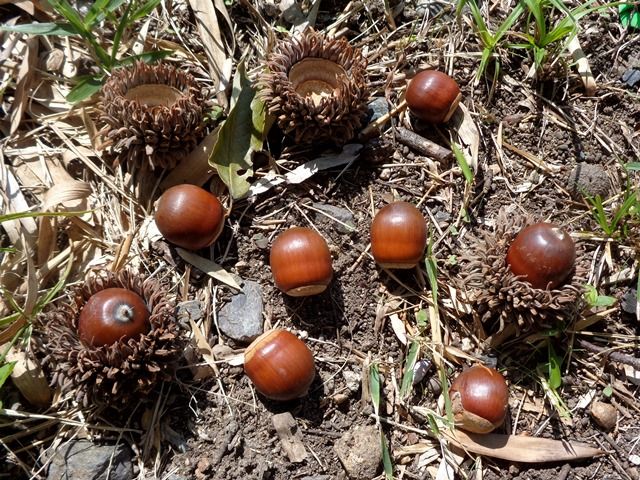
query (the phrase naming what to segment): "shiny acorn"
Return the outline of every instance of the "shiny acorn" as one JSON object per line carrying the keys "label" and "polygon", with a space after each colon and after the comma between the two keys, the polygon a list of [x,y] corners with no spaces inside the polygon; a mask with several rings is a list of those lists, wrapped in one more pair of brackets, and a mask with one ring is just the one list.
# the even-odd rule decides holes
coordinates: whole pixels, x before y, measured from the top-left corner
{"label": "shiny acorn", "polygon": [[114,344],[118,340],[125,340],[135,338],[150,331],[150,312],[144,300],[136,293],[123,288],[107,288],[96,293],[90,297],[80,312],[78,320],[78,332],[81,340],[86,346],[97,347]]}
{"label": "shiny acorn", "polygon": [[244,353],[244,366],[245,372],[254,385],[256,390],[268,398],[281,401],[291,400],[305,396],[315,376],[315,368],[313,354],[303,341],[290,332],[280,329],[274,329],[264,333],[251,343]]}
{"label": "shiny acorn", "polygon": [[515,237],[508,249],[506,260],[513,274],[520,276],[534,288],[539,289],[552,289],[558,287],[569,277],[573,270],[576,258],[576,250],[575,245],[569,234],[556,225],[549,223],[537,223],[523,228]]}
{"label": "shiny acorn", "polygon": [[155,214],[155,221],[158,229],[167,241],[177,246],[190,250],[198,250],[212,244],[219,236],[224,226],[225,214],[223,206],[216,196],[204,189],[194,185],[184,184],[172,187],[165,191],[158,201]]}
{"label": "shiny acorn", "polygon": [[407,269],[413,267],[422,260],[428,234],[426,221],[422,214],[414,205],[407,202],[395,202],[382,207],[375,216],[371,225],[371,252],[376,262],[383,268],[396,269]]}
{"label": "shiny acorn", "polygon": [[475,365],[459,374],[454,380],[449,391],[454,419],[457,426],[465,430],[475,433],[488,433],[503,424],[507,413],[509,393],[508,388],[503,376],[497,370],[481,365]]}
{"label": "shiny acorn", "polygon": [[279,234],[273,242],[270,252],[270,265],[276,286],[288,295],[298,297],[318,294],[324,291],[331,282],[333,275],[332,259],[327,243],[323,237],[313,229],[302,227],[293,227]]}
{"label": "shiny acorn", "polygon": [[410,80],[406,93],[406,101],[410,111],[414,116],[427,122],[436,124],[445,123],[449,120],[457,108],[461,100],[462,96],[460,89],[456,81],[448,75],[442,72],[435,70],[425,70],[420,72]]}

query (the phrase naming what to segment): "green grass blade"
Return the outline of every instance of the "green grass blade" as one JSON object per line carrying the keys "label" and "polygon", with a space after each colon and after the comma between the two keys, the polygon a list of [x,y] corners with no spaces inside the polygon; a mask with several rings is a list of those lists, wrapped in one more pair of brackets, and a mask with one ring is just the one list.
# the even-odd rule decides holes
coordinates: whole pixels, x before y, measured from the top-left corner
{"label": "green grass blade", "polygon": [[380,430],[382,452],[382,456],[383,466],[385,474],[386,480],[393,480],[394,476],[393,475],[393,465],[392,460],[386,439],[384,433]]}
{"label": "green grass blade", "polygon": [[561,374],[561,360],[556,353],[549,338],[548,343],[548,363],[549,379],[548,383],[550,388],[556,390],[560,387],[562,383]]}
{"label": "green grass blade", "polygon": [[405,361],[403,378],[402,379],[400,391],[400,395],[402,399],[406,399],[410,394],[413,388],[414,368],[420,349],[419,341],[412,341],[409,346],[409,349]]}
{"label": "green grass blade", "polygon": [[373,405],[374,413],[377,417],[379,416],[380,400],[380,377],[377,363],[372,363],[369,368],[369,389]]}
{"label": "green grass blade", "polygon": [[48,217],[58,217],[77,216],[92,212],[89,210],[87,211],[61,212],[21,212],[5,214],[0,216],[0,224],[4,222],[9,221],[17,220],[23,218]]}
{"label": "green grass blade", "polygon": [[84,18],[83,22],[86,28],[90,29],[98,23],[104,18],[104,14],[108,5],[111,0],[97,0],[92,3],[89,10]]}
{"label": "green grass blade", "polygon": [[86,27],[83,20],[75,9],[71,6],[67,0],[51,1],[52,7],[69,22],[78,33],[89,42],[98,60],[102,63],[101,67],[110,70],[111,66],[111,62],[109,56],[102,46],[99,45],[90,28]]}
{"label": "green grass blade", "polygon": [[464,154],[455,142],[451,142],[452,151],[453,151],[456,158],[457,162],[461,169],[467,183],[471,184],[473,183],[474,175],[468,163]]}
{"label": "green grass blade", "polygon": [[518,3],[511,12],[505,21],[499,26],[494,35],[496,45],[500,41],[505,34],[509,31],[517,20],[521,17],[524,12],[524,8],[521,3]]}
{"label": "green grass blade", "polygon": [[5,31],[16,32],[34,35],[52,35],[61,36],[80,35],[80,32],[77,31],[74,26],[69,23],[32,23],[30,24],[24,24],[12,26],[0,26],[0,31]]}
{"label": "green grass blade", "polygon": [[546,25],[546,20],[545,15],[542,9],[542,3],[538,0],[522,0],[527,7],[529,11],[533,16],[535,20],[536,35],[535,36],[539,43],[540,39],[545,37],[547,32]]}
{"label": "green grass blade", "polygon": [[161,0],[150,0],[145,2],[142,6],[131,15],[131,20],[134,21],[147,16],[159,5]]}
{"label": "green grass blade", "polygon": [[482,53],[482,55],[480,63],[478,68],[478,72],[476,78],[480,79],[481,75],[482,77],[486,71],[488,64],[489,61],[493,53],[491,49],[487,48],[485,48]]}
{"label": "green grass blade", "polygon": [[100,90],[104,82],[104,76],[85,76],[83,77],[79,77],[79,80],[66,97],[66,100],[70,103],[75,104],[92,96]]}
{"label": "green grass blade", "polygon": [[110,56],[112,64],[116,65],[116,58],[122,37],[125,29],[129,23],[129,16],[133,2],[130,2],[127,6],[119,22],[114,36],[113,43]]}
{"label": "green grass blade", "polygon": [[471,11],[472,16],[474,20],[475,26],[479,36],[484,46],[493,48],[495,45],[494,37],[489,31],[481,12],[475,0],[468,0],[467,3]]}

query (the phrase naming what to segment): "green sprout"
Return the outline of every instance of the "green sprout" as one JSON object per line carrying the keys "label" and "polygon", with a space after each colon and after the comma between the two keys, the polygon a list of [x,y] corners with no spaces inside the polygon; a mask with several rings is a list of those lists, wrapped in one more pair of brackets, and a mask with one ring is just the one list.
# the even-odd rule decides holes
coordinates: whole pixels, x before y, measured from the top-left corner
{"label": "green sprout", "polygon": [[[124,2],[124,0],[100,0],[93,2],[87,13],[84,17],[75,9],[71,5],[68,0],[49,0],[53,9],[66,20],[65,22],[39,23],[0,27],[0,31],[11,31],[34,35],[79,36],[85,41],[100,71],[99,73],[79,76],[75,79],[76,83],[67,96],[67,102],[76,103],[89,97],[98,91],[106,80],[109,73],[115,68],[133,63],[137,60],[148,62],[156,61],[170,55],[171,51],[164,50],[149,52],[118,58],[118,51],[126,31],[131,28],[136,21],[150,14],[159,4],[161,0],[155,0]],[[114,27],[115,32],[110,49],[104,46],[95,32],[99,25],[104,22],[108,22]],[[126,3],[121,18],[116,17],[116,11]]]}

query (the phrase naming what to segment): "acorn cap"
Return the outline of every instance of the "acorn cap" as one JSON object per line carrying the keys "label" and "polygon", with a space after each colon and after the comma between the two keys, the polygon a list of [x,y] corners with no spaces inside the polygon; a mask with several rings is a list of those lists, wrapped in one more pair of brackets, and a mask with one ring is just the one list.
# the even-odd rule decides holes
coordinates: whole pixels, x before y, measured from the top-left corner
{"label": "acorn cap", "polygon": [[102,99],[100,120],[104,125],[101,131],[104,147],[103,156],[115,164],[124,163],[128,165],[133,164],[155,168],[173,168],[198,144],[205,134],[202,89],[191,75],[166,64],[150,65],[140,61],[133,65],[115,70],[109,79],[102,88]]}
{"label": "acorn cap", "polygon": [[329,39],[309,28],[299,35],[282,40],[276,46],[275,51],[270,54],[264,71],[257,83],[260,98],[264,101],[270,114],[276,116],[279,127],[298,144],[326,141],[341,145],[353,138],[357,129],[361,127],[367,111],[367,101],[369,94],[366,78],[367,62],[360,50],[350,46],[346,39]]}
{"label": "acorn cap", "polygon": [[[174,315],[174,306],[169,293],[158,281],[125,271],[116,274],[106,271],[88,279],[84,284],[71,289],[67,298],[57,301],[51,310],[38,316],[32,338],[35,350],[44,357],[43,365],[52,377],[52,384],[60,387],[63,395],[71,393],[74,399],[85,407],[92,405],[124,405],[133,399],[137,400],[149,393],[160,380],[172,380],[174,369],[186,344],[184,333]],[[142,297],[149,308],[151,329],[148,333],[100,347],[89,347],[80,340],[78,332],[78,320],[80,312],[90,297],[106,288],[123,288],[133,291]]]}
{"label": "acorn cap", "polygon": [[510,219],[505,211],[501,210],[496,219],[493,231],[485,230],[470,236],[469,244],[460,257],[461,272],[458,277],[459,289],[466,292],[472,311],[478,315],[487,332],[491,334],[497,334],[503,331],[508,324],[515,324],[517,336],[523,332],[546,328],[556,323],[573,319],[578,312],[583,291],[585,269],[581,264],[581,251],[578,250],[574,270],[564,284],[554,289],[549,290],[533,288],[527,281],[519,279],[511,271],[506,261],[507,251],[513,239],[526,226],[537,223],[536,219],[526,216],[518,216]]}

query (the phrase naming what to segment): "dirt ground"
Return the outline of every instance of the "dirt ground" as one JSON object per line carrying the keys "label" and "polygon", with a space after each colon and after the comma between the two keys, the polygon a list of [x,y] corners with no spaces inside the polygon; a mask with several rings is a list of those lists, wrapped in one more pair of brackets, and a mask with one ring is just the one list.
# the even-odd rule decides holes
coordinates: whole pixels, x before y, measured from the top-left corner
{"label": "dirt ground", "polygon": [[[626,70],[640,67],[640,34],[619,24],[616,9],[608,8],[582,17],[578,36],[598,89],[589,97],[566,52],[537,80],[527,75],[533,62],[527,51],[500,47],[501,72],[492,88],[492,70],[476,82],[480,46],[467,9],[458,23],[450,2],[389,2],[361,2],[321,1],[314,28],[337,31],[367,55],[371,98],[385,99],[390,111],[400,104],[407,79],[423,68],[446,69],[461,86],[467,130],[454,123],[438,127],[426,125],[405,112],[394,115],[375,138],[351,142],[363,146],[352,162],[319,172],[300,184],[280,184],[261,194],[231,201],[217,175],[205,183],[231,207],[222,235],[212,247],[198,252],[240,279],[257,282],[262,290],[264,326],[280,326],[303,337],[316,358],[316,377],[306,398],[278,403],[258,395],[236,359],[246,346],[220,334],[215,313],[231,299],[234,291],[187,262],[159,235],[144,237],[152,218],[154,198],[140,198],[143,184],[104,163],[88,138],[84,116],[93,113],[97,96],[66,116],[69,106],[59,99],[29,105],[17,130],[10,133],[12,101],[20,94],[15,84],[7,84],[3,100],[3,169],[13,173],[29,206],[39,211],[52,184],[33,180],[24,172],[51,158],[75,180],[86,182],[93,188],[88,205],[102,212],[90,220],[91,232],[61,218],[51,260],[75,240],[97,235],[73,264],[68,284],[79,282],[89,269],[105,268],[117,258],[130,231],[128,267],[160,277],[180,299],[202,301],[203,318],[198,321],[216,358],[215,372],[194,346],[184,353],[174,381],[164,383],[128,411],[85,411],[63,401],[41,410],[27,402],[9,382],[0,390],[4,408],[27,413],[26,420],[0,412],[3,455],[0,478],[44,478],[45,449],[79,435],[100,443],[123,442],[132,447],[137,478],[187,479],[347,479],[347,473],[338,456],[338,440],[357,426],[379,426],[388,447],[390,472],[396,479],[639,479],[640,314],[622,306],[636,301],[640,252],[640,211],[623,219],[630,229],[625,237],[608,236],[597,223],[583,189],[602,195],[607,213],[617,211],[627,190],[638,196],[640,173],[623,167],[640,158],[640,90],[621,81]],[[601,295],[617,299],[611,306],[594,307],[579,299],[579,311],[565,327],[531,328],[493,348],[482,339],[471,311],[463,307],[464,257],[479,233],[492,231],[501,212],[509,218],[526,215],[562,225],[576,241],[588,283]],[[496,433],[585,443],[602,451],[598,456],[571,461],[519,462],[466,451],[433,430],[432,413],[445,418],[442,379],[449,383],[462,369],[475,363],[494,364],[504,375],[510,387],[509,416]],[[437,267],[438,312],[433,314],[434,297],[425,263],[406,271],[380,269],[369,253],[369,230],[374,213],[393,199],[416,203],[429,224],[431,257]],[[312,226],[326,238],[333,258],[334,278],[326,292],[313,297],[289,298],[275,287],[269,265],[269,248],[275,235],[291,226]],[[236,47],[229,55],[235,67],[243,54],[251,75],[262,66],[261,41],[268,25],[280,25],[274,37],[283,38],[298,7],[307,16],[309,2],[291,2],[291,10],[283,13],[277,3],[240,1],[228,4]],[[184,66],[209,87],[213,83],[189,4],[169,2],[152,14],[147,42],[175,41],[186,46]],[[323,154],[336,155],[340,150],[322,146],[289,151],[275,128],[254,164],[254,179],[277,167],[281,174]],[[410,129],[448,149],[452,138],[461,145],[475,174],[469,184],[456,160],[428,157],[410,145],[395,127]],[[272,421],[274,415],[290,411],[307,454],[303,461],[291,461]],[[400,396],[409,338],[418,342],[426,374],[406,397]],[[615,406],[616,423],[610,430],[598,425],[589,411],[594,400]],[[561,386],[554,391],[547,386],[550,347],[561,357]],[[67,264],[53,262],[49,273],[38,275],[38,291],[52,287]],[[379,424],[369,384],[372,364],[381,372]],[[6,253],[0,273],[20,271],[16,253]],[[2,19],[33,17],[12,5],[2,5]],[[495,18],[504,18],[511,7],[508,1],[489,6]],[[36,72],[47,89],[69,79]],[[103,430],[61,422],[60,418],[113,427]],[[52,43],[42,42],[41,53],[64,44],[60,37],[48,37]],[[323,209],[328,207],[347,215],[350,228]],[[25,297],[19,282],[6,288]],[[220,95],[208,98],[207,107],[218,106]],[[381,460],[375,478],[386,478]],[[31,435],[13,436],[41,424]],[[162,171],[144,181],[159,183]],[[426,328],[417,327],[422,314],[427,316]],[[168,28],[167,15],[180,30]]]}

